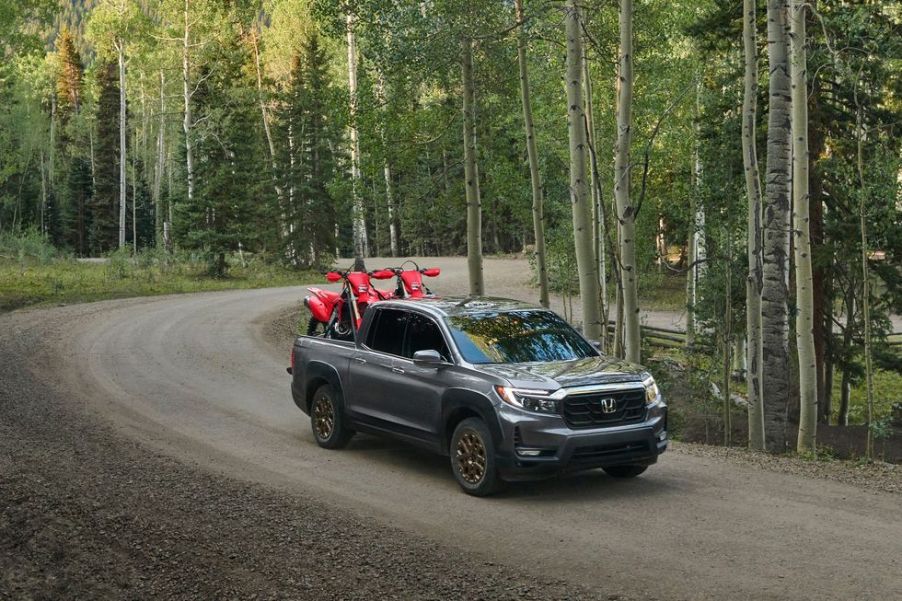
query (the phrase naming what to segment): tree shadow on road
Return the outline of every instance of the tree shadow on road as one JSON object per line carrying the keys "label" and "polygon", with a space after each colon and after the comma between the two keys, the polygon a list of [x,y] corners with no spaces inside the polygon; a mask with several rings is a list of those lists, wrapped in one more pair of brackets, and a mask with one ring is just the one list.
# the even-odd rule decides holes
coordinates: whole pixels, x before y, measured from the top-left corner
{"label": "tree shadow on road", "polygon": [[[528,499],[532,502],[564,503],[591,500],[600,501],[642,497],[659,501],[686,493],[686,482],[677,483],[672,477],[661,477],[667,471],[666,462],[653,465],[640,477],[629,479],[613,478],[600,469],[563,474],[542,480],[508,483],[493,499]],[[456,489],[448,458],[404,443],[369,435],[358,434],[344,452],[350,454],[358,454],[393,471],[407,471],[431,485],[452,489]]]}

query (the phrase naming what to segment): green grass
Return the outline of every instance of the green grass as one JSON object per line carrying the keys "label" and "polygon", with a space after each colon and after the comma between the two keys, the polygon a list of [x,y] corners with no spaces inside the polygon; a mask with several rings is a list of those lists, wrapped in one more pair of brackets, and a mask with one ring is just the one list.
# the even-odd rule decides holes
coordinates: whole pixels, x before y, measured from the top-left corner
{"label": "green grass", "polygon": [[[891,415],[893,403],[902,402],[902,373],[876,368],[873,373],[874,418],[879,421]],[[851,387],[849,409],[849,424],[862,424],[866,423],[867,399],[866,385],[863,381]],[[834,412],[838,411],[841,395],[841,388],[842,372],[837,370],[834,376],[832,394]]]}
{"label": "green grass", "polygon": [[638,290],[641,309],[656,311],[673,311],[680,312],[686,310],[686,274],[678,274],[664,273],[653,271],[645,273],[640,273]]}
{"label": "green grass", "polygon": [[322,277],[314,272],[298,271],[250,257],[243,264],[237,256],[229,257],[229,270],[227,277],[213,277],[208,274],[207,263],[199,258],[186,255],[171,256],[161,252],[149,251],[141,253],[134,257],[125,252],[112,254],[105,262],[86,263],[51,252],[17,252],[8,245],[0,247],[0,312],[26,307],[76,303],[119,298],[233,289],[245,289],[299,285],[319,281]]}

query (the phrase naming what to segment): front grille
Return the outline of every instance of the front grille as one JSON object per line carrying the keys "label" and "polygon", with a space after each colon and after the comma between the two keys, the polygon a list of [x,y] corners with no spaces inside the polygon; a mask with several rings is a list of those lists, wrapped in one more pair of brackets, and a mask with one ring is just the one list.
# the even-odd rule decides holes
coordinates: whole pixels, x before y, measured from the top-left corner
{"label": "front grille", "polygon": [[[584,394],[565,397],[563,404],[563,416],[568,425],[572,428],[602,427],[622,425],[640,422],[644,420],[646,411],[645,392],[643,388],[634,390],[618,391]],[[610,408],[613,401],[613,409]]]}
{"label": "front grille", "polygon": [[633,442],[608,445],[597,445],[577,448],[573,453],[571,460],[574,463],[593,463],[609,457],[626,454],[646,454],[650,448],[646,441],[633,441]]}

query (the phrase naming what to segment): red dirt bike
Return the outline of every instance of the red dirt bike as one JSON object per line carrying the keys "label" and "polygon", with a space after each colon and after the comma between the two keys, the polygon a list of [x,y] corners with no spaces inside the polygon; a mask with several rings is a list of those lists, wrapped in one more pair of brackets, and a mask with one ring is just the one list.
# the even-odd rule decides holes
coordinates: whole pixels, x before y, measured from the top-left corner
{"label": "red dirt bike", "polygon": [[[413,260],[407,260],[400,267],[386,268],[380,270],[380,274],[384,272],[389,272],[396,277],[396,289],[393,294],[393,298],[422,298],[434,295],[423,281],[423,276],[430,277],[437,277],[440,273],[440,268],[420,268]],[[403,269],[409,263],[413,264],[414,269]],[[381,277],[377,279],[385,279]]]}
{"label": "red dirt bike", "polygon": [[[327,281],[335,283],[343,281],[343,288],[341,292],[334,292],[314,287],[307,288],[311,295],[304,298],[304,305],[312,312],[307,331],[308,336],[327,335],[339,339],[351,339],[361,320],[362,316],[369,304],[393,297],[392,293],[376,289],[369,278],[388,279],[394,276],[393,272],[386,270],[370,272],[348,271],[330,271],[325,274]],[[353,298],[355,302],[347,303],[348,298]]]}

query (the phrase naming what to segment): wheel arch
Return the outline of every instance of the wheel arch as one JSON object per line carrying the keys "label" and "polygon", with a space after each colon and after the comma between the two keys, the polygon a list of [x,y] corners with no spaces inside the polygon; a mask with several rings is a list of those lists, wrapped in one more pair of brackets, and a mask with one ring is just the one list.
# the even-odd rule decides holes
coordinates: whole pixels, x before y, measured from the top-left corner
{"label": "wheel arch", "polygon": [[325,384],[329,384],[332,388],[336,396],[336,402],[343,406],[344,403],[341,379],[336,369],[332,365],[317,361],[311,361],[307,366],[305,375],[304,394],[304,411],[309,414],[312,401],[316,390]]}
{"label": "wheel arch", "polygon": [[443,397],[442,408],[441,448],[444,453],[448,453],[454,430],[461,421],[471,417],[476,417],[483,421],[491,434],[496,448],[501,446],[503,436],[500,424],[492,401],[482,394],[469,390],[453,389],[446,392]]}

